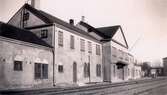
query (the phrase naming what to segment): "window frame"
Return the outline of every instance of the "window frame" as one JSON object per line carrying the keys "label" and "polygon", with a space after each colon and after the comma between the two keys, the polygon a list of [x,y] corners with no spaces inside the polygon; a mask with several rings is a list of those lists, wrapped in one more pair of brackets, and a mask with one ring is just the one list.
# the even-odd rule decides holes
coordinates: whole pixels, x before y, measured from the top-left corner
{"label": "window frame", "polygon": [[85,52],[85,40],[84,39],[80,39],[80,51]]}
{"label": "window frame", "polygon": [[46,64],[40,63],[35,63],[34,66],[34,78],[37,79],[48,79],[48,66],[50,65]]}
{"label": "window frame", "polygon": [[58,65],[58,71],[59,73],[63,73],[64,72],[64,68],[63,65]]}
{"label": "window frame", "polygon": [[75,49],[75,39],[73,35],[70,35],[70,47],[71,49]]}
{"label": "window frame", "polygon": [[88,41],[88,53],[92,53],[92,42]]}
{"label": "window frame", "polygon": [[13,69],[15,71],[23,71],[23,61],[14,60],[14,64]]}
{"label": "window frame", "polygon": [[63,47],[64,39],[63,32],[62,31],[58,31],[58,45],[61,47]]}
{"label": "window frame", "polygon": [[100,51],[101,53],[100,49],[100,45],[96,44],[96,55],[101,55],[101,54]]}
{"label": "window frame", "polygon": [[48,29],[42,29],[40,34],[41,36],[41,38],[47,38],[48,36]]}

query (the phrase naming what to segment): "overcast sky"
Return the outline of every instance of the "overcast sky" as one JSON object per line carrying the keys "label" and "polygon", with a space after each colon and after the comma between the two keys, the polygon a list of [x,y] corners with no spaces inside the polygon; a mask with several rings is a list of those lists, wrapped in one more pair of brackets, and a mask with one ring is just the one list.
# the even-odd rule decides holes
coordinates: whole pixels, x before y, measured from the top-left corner
{"label": "overcast sky", "polygon": [[[41,0],[41,4],[40,9],[45,11],[57,17],[66,21],[67,21],[71,18],[73,18],[76,22],[80,21],[82,15],[83,17],[83,14],[86,18],[86,22],[90,24],[95,27],[99,27],[117,25],[121,25],[123,29],[130,47],[135,46],[131,49],[132,55],[133,53],[136,57],[145,61],[146,60],[159,59],[167,56],[167,0]],[[0,0],[0,21],[2,21],[7,22],[11,17],[25,2],[25,0]]]}

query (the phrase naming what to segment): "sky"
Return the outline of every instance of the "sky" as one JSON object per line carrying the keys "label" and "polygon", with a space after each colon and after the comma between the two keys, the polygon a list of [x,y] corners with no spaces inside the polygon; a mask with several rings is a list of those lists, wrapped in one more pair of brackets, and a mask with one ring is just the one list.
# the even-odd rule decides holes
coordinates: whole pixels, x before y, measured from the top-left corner
{"label": "sky", "polygon": [[[130,48],[129,50],[134,56],[140,60],[145,61],[151,61],[155,60],[155,61],[159,60],[164,57],[167,57],[167,43],[166,45],[167,39],[167,0],[41,0],[40,7],[40,9],[68,22],[71,18],[75,20],[75,24],[79,21],[81,20],[81,16],[85,16],[85,18],[86,22],[95,27],[100,27],[117,25],[121,25],[125,34],[127,40]],[[7,22],[18,9],[24,4],[26,0],[0,0],[0,21]]]}

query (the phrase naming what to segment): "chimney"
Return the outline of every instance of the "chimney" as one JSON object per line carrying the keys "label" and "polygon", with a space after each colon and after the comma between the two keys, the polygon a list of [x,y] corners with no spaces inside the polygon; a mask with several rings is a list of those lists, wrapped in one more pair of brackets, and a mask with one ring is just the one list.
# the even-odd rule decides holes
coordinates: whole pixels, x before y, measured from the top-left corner
{"label": "chimney", "polygon": [[40,9],[40,0],[31,0],[31,6],[37,9]]}
{"label": "chimney", "polygon": [[81,19],[82,22],[85,22],[85,16],[82,16]]}
{"label": "chimney", "polygon": [[74,20],[72,19],[70,19],[69,22],[71,25],[74,25]]}

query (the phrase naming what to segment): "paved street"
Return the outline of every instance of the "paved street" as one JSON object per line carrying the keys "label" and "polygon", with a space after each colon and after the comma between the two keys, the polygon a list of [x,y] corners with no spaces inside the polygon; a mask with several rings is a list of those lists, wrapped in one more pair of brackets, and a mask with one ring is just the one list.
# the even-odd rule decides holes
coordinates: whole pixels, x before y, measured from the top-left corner
{"label": "paved street", "polygon": [[167,86],[162,86],[164,87],[158,87],[160,88],[153,89],[147,92],[140,94],[138,95],[167,95]]}
{"label": "paved street", "polygon": [[105,85],[100,84],[96,85],[82,87],[70,88],[62,88],[56,89],[56,88],[36,90],[27,90],[19,91],[15,90],[11,91],[7,90],[8,91],[0,91],[2,92],[0,94],[21,95],[25,94],[30,95],[35,95],[33,94],[40,95],[75,95],[73,94],[78,95],[167,95],[167,78],[165,78],[161,77],[163,78],[147,79],[140,80],[125,82],[121,83],[103,84]]}

